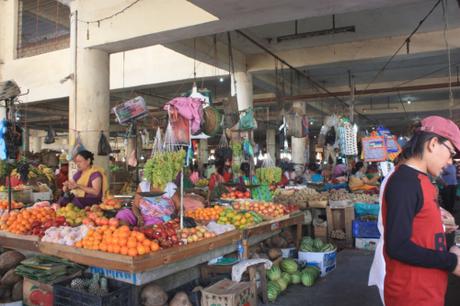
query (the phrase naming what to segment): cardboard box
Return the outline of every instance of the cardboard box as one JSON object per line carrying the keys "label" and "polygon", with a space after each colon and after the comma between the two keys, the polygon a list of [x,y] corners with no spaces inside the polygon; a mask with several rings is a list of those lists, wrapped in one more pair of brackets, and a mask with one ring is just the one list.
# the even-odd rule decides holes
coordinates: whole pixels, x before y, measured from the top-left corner
{"label": "cardboard box", "polygon": [[23,279],[23,306],[53,306],[53,285],[54,283],[68,279],[72,279],[82,274],[78,272],[72,275],[61,277],[52,282],[48,284],[26,278]]}
{"label": "cardboard box", "polygon": [[379,239],[371,238],[356,238],[355,241],[355,248],[360,249],[372,251],[375,251],[377,243]]}
{"label": "cardboard box", "polygon": [[298,259],[299,263],[309,266],[314,266],[321,270],[321,277],[325,276],[336,268],[336,250],[326,252],[306,252],[298,251]]}
{"label": "cardboard box", "polygon": [[326,242],[328,241],[327,226],[314,226],[313,229],[315,238],[319,238]]}
{"label": "cardboard box", "polygon": [[224,279],[202,290],[202,295],[201,306],[257,306],[257,296],[255,283],[247,282],[234,282],[228,279]]}

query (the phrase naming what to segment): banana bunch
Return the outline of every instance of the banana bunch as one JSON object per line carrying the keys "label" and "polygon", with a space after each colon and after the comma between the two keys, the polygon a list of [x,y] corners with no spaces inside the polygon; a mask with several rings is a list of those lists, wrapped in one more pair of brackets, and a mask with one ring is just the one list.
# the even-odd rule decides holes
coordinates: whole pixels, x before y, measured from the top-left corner
{"label": "banana bunch", "polygon": [[37,169],[38,169],[38,171],[50,181],[52,181],[54,178],[54,173],[52,169],[42,164],[40,164]]}

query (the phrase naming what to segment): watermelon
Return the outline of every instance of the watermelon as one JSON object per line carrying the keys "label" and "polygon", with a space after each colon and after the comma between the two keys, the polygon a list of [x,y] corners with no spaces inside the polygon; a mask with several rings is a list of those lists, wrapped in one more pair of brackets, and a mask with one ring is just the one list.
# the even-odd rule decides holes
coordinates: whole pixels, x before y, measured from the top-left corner
{"label": "watermelon", "polygon": [[282,271],[292,274],[298,270],[298,266],[297,262],[293,259],[285,259],[281,262],[280,266]]}
{"label": "watermelon", "polygon": [[275,292],[277,296],[281,291],[281,288],[278,283],[277,283],[274,281],[269,281],[267,284],[267,290],[270,290]]}
{"label": "watermelon", "polygon": [[302,272],[298,271],[292,274],[291,275],[291,283],[294,284],[299,284],[301,281],[301,273]]}
{"label": "watermelon", "polygon": [[313,245],[313,238],[309,236],[305,236],[305,238],[304,236],[301,242],[301,244],[309,245]]}
{"label": "watermelon", "polygon": [[281,271],[279,267],[275,265],[273,265],[267,272],[267,276],[269,280],[273,281],[279,279],[281,276]]}
{"label": "watermelon", "polygon": [[324,244],[324,243],[320,238],[316,238],[317,239],[314,239],[313,244],[314,250],[315,248],[318,252],[319,251],[323,248]]}
{"label": "watermelon", "polygon": [[283,279],[287,282],[288,286],[291,282],[291,276],[290,274],[286,272],[282,272],[281,277]]}
{"label": "watermelon", "polygon": [[309,287],[313,286],[315,282],[316,277],[315,277],[313,273],[308,271],[304,271],[301,275],[301,281],[304,286]]}
{"label": "watermelon", "polygon": [[321,272],[317,267],[313,266],[306,266],[302,271],[302,273],[309,273],[313,275],[315,279],[319,277],[321,274]]}
{"label": "watermelon", "polygon": [[268,289],[267,292],[267,297],[269,301],[269,302],[273,302],[277,299],[278,295],[278,293],[276,293],[276,291]]}
{"label": "watermelon", "polygon": [[274,282],[278,284],[281,289],[281,291],[283,291],[287,288],[288,284],[285,279],[281,278],[278,279],[274,281]]}

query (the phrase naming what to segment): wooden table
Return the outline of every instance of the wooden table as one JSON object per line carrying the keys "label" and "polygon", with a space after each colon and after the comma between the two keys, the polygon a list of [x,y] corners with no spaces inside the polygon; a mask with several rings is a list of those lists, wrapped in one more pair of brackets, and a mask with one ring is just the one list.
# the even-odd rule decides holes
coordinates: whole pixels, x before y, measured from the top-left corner
{"label": "wooden table", "polygon": [[0,246],[4,248],[8,248],[12,249],[23,250],[34,252],[39,252],[39,237],[30,235],[19,235],[3,231],[0,231]]}

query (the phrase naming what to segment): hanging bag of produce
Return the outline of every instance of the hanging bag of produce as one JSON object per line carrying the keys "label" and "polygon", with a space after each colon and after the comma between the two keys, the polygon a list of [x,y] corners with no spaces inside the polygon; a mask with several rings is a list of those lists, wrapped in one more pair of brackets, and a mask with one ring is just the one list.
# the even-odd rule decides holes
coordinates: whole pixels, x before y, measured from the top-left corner
{"label": "hanging bag of produce", "polygon": [[255,119],[254,118],[254,113],[252,108],[251,107],[247,109],[241,112],[240,111],[240,116],[239,129],[242,130],[247,130],[256,129],[257,127],[257,123]]}
{"label": "hanging bag of produce", "polygon": [[68,155],[67,159],[70,160],[71,160],[81,151],[87,150],[86,149],[81,140],[80,133],[78,132],[75,142],[75,143],[71,151],[70,152],[71,154],[70,159]]}
{"label": "hanging bag of produce", "polygon": [[98,145],[98,155],[101,156],[106,156],[113,152],[112,151],[110,144],[107,138],[104,134],[102,130],[100,136],[100,137]]}
{"label": "hanging bag of produce", "polygon": [[161,132],[160,128],[157,128],[157,130],[153,144],[152,148],[151,157],[156,153],[162,152],[163,150],[163,144]]}
{"label": "hanging bag of produce", "polygon": [[268,153],[266,158],[263,162],[261,168],[256,169],[256,174],[261,186],[255,190],[254,190],[253,194],[253,198],[266,201],[272,201],[272,195],[269,186],[276,184],[281,181],[282,169],[278,167],[276,167],[275,163]]}
{"label": "hanging bag of produce", "polygon": [[168,113],[169,111],[169,119],[171,127],[174,133],[174,139],[176,144],[188,144],[190,141],[190,121],[187,119],[180,115],[175,107],[170,107]]}

